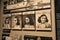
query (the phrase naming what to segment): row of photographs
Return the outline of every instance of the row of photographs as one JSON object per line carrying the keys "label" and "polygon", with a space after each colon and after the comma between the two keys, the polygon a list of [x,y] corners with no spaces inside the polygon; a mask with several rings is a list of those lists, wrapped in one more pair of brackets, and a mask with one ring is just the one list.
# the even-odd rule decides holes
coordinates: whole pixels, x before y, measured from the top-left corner
{"label": "row of photographs", "polygon": [[20,13],[13,13],[10,15],[5,15],[4,17],[3,26],[4,28],[13,29],[19,29],[32,30],[36,30],[34,29],[39,30],[52,30],[52,23],[51,10],[49,9],[45,10],[41,10],[37,11],[32,11]]}
{"label": "row of photographs", "polygon": [[[40,9],[40,8],[51,8],[51,0],[39,0],[37,1],[37,0],[20,0],[18,1],[18,0],[10,0],[9,2],[6,3],[9,4],[9,5],[7,5],[7,9],[22,8],[26,7],[27,9]],[[19,2],[19,1],[21,1]],[[10,4],[11,4],[11,5]],[[10,5],[10,6],[9,5]]]}
{"label": "row of photographs", "polygon": [[[23,40],[53,40],[52,37],[46,37],[42,36],[44,37],[37,36],[25,35],[24,36]],[[3,40],[5,37],[5,40],[22,40],[22,35],[18,36],[20,35],[16,35],[14,36],[4,37]]]}

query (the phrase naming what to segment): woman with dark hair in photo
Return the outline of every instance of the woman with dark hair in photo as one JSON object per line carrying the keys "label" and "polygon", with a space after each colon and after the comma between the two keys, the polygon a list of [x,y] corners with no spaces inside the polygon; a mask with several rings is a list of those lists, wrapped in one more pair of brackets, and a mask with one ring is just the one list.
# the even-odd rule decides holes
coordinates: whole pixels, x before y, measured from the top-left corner
{"label": "woman with dark hair in photo", "polygon": [[33,20],[29,18],[31,17],[26,17],[25,19],[24,28],[34,28],[33,24],[31,23],[34,23],[30,20]]}
{"label": "woman with dark hair in photo", "polygon": [[46,15],[44,14],[42,14],[38,19],[39,24],[38,27],[39,28],[51,28],[51,25],[47,22],[50,20],[48,20]]}
{"label": "woman with dark hair in photo", "polygon": [[10,30],[10,17],[6,17],[4,25],[4,28],[9,28]]}
{"label": "woman with dark hair in photo", "polygon": [[12,26],[13,28],[11,29],[20,29],[21,28],[20,21],[18,17],[14,17],[12,23],[13,23]]}

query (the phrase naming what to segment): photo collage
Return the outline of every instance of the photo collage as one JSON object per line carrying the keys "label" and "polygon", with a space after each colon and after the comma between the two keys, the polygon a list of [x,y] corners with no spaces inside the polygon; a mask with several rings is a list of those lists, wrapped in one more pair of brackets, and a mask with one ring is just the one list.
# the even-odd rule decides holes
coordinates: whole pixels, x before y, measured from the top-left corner
{"label": "photo collage", "polygon": [[41,31],[48,30],[46,31],[50,30],[51,32],[52,28],[52,24],[51,13],[51,9],[48,9],[44,10],[31,11],[26,12],[16,13],[8,14],[12,16],[5,16],[7,17],[4,16],[3,26],[8,29],[19,29],[23,30],[21,29],[26,30],[43,30]]}

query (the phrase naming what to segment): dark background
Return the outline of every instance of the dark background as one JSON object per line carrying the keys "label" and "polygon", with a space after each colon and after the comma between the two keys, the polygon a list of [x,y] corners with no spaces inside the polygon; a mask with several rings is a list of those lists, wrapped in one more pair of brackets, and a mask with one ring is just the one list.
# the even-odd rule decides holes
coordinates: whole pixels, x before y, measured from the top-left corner
{"label": "dark background", "polygon": [[56,29],[57,39],[55,40],[60,40],[60,0],[55,0],[55,8],[56,20],[56,28],[57,30]]}

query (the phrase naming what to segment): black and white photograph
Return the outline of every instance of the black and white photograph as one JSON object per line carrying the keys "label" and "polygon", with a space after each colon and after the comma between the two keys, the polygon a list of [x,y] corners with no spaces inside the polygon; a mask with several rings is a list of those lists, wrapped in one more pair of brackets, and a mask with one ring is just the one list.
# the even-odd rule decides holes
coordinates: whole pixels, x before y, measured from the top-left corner
{"label": "black and white photograph", "polygon": [[6,16],[2,18],[4,19],[3,22],[3,29],[10,29],[11,27],[10,23],[11,25],[11,16]]}
{"label": "black and white photograph", "polygon": [[51,19],[52,21],[51,16],[51,10],[49,9],[45,10],[36,11],[36,30],[40,30],[45,31],[45,30],[47,31],[50,30],[48,31],[52,30],[52,28],[51,21],[52,23]]}
{"label": "black and white photograph", "polygon": [[[21,13],[19,13],[19,14],[18,13],[17,14],[12,14],[12,29],[21,29],[22,26],[22,19],[21,18],[22,16],[21,16]],[[17,14],[18,14],[18,15]]]}
{"label": "black and white photograph", "polygon": [[33,29],[34,31],[35,27],[35,16],[34,11],[29,11],[31,12],[24,12],[23,15],[23,23],[22,27],[23,29],[27,29],[30,30],[28,29],[32,30]]}

